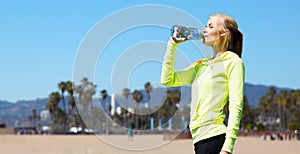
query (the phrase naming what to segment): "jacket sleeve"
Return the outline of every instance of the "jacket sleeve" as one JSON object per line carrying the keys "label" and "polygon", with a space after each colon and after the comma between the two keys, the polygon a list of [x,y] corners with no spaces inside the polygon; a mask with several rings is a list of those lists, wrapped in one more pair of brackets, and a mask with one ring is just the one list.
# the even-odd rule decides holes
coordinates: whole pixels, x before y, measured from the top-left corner
{"label": "jacket sleeve", "polygon": [[222,150],[232,153],[233,149],[238,133],[240,122],[242,115],[243,104],[244,88],[244,80],[245,70],[244,65],[241,59],[236,59],[231,63],[229,64],[228,69],[228,80],[229,100],[229,113],[228,124],[226,132],[226,138],[222,148]]}
{"label": "jacket sleeve", "polygon": [[192,66],[192,65],[187,68],[186,69],[175,72],[174,69],[175,54],[178,44],[174,42],[170,41],[169,40],[165,54],[164,59],[162,63],[161,80],[161,84],[167,86],[181,86],[185,85],[190,84],[192,83],[195,75],[195,67]]}

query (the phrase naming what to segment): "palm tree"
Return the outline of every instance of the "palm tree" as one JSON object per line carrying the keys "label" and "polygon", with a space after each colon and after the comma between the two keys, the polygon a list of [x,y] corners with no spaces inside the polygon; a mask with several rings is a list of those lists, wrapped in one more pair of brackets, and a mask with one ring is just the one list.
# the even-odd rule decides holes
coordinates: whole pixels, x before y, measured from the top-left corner
{"label": "palm tree", "polygon": [[276,118],[276,114],[277,108],[275,100],[275,96],[276,92],[274,87],[271,87],[267,93],[260,99],[260,102],[258,107],[260,111],[261,111],[263,115],[262,114],[263,120],[265,123],[266,121],[268,126],[269,124],[269,128],[270,130],[273,125],[274,127],[274,122]]}
{"label": "palm tree", "polygon": [[285,91],[281,91],[280,93],[276,95],[275,99],[278,104],[279,108],[279,110],[280,124],[281,128],[286,128],[286,120],[285,115],[286,107],[288,103],[288,93],[285,89]]}
{"label": "palm tree", "polygon": [[249,122],[250,120],[249,121],[250,115],[250,108],[247,97],[245,96],[244,95],[244,99],[243,103],[244,101],[242,115],[241,124],[241,128],[244,129],[245,129],[245,124],[251,123]]}
{"label": "palm tree", "polygon": [[139,103],[142,101],[143,97],[143,96],[139,90],[134,90],[134,92],[132,94],[132,99],[135,101],[136,105],[136,110],[135,108],[136,112],[135,110],[136,120],[136,128],[139,128],[139,117],[137,113],[138,113],[139,107]]}
{"label": "palm tree", "polygon": [[157,117],[163,121],[162,123],[165,123],[173,117],[178,108],[176,105],[180,100],[180,92],[177,90],[171,91],[173,90],[169,90],[168,92],[167,90],[167,94],[162,103],[162,105],[159,109],[157,113]]}
{"label": "palm tree", "polygon": [[87,92],[87,98],[90,102],[90,109],[94,108],[93,107],[93,95],[97,94],[96,93],[96,87],[98,87],[91,82],[89,82],[90,87],[91,88],[87,89],[86,94]]}
{"label": "palm tree", "polygon": [[145,90],[147,94],[150,94],[151,90],[152,92],[152,87],[150,82],[146,82],[144,86]]}
{"label": "palm tree", "polygon": [[92,101],[92,97],[95,93],[96,95],[96,85],[95,85],[91,82],[89,82],[87,78],[84,78],[81,80],[81,84],[75,87],[75,92],[79,94],[79,98],[78,98],[80,102],[80,104],[82,104],[85,109],[88,105],[89,103],[91,106],[92,109],[92,104],[90,104]]}
{"label": "palm tree", "polygon": [[[67,84],[66,83],[66,82],[61,81],[58,85],[59,88],[61,92],[61,98],[63,105],[63,110],[66,114],[67,113],[66,110],[66,106],[65,102],[64,93],[66,89]],[[68,130],[67,129],[67,119],[64,123],[64,131]]]}
{"label": "palm tree", "polygon": [[[294,103],[296,107],[296,112],[299,113],[300,113],[300,90],[296,90],[295,95],[296,98]],[[299,124],[300,122],[300,116],[296,116],[299,118],[297,120]]]}
{"label": "palm tree", "polygon": [[143,96],[139,90],[134,90],[133,94],[132,92],[132,97],[136,104],[136,110],[140,109],[139,108],[139,103],[142,101],[143,97]]}
{"label": "palm tree", "polygon": [[180,91],[176,89],[177,90],[174,90],[171,97],[172,97],[172,101],[176,104],[180,102],[181,96],[181,95]]}
{"label": "palm tree", "polygon": [[127,119],[128,105],[128,99],[130,95],[130,89],[128,88],[124,88],[122,94],[124,98],[125,96],[125,108],[124,115],[125,113],[124,118],[124,125],[127,126]]}
{"label": "palm tree", "polygon": [[70,108],[71,106],[72,110],[76,105],[73,94],[74,92],[73,87],[73,83],[71,81],[67,81],[66,84],[66,89],[65,89],[67,92],[69,96],[68,103],[68,114],[72,114],[72,112]]}
{"label": "palm tree", "polygon": [[51,131],[55,131],[57,129],[56,124],[56,122],[58,118],[57,115],[58,117],[58,104],[60,100],[60,98],[61,98],[59,93],[57,92],[52,92],[49,96],[48,103],[46,105],[46,109],[50,112],[51,116],[51,128],[55,128]]}
{"label": "palm tree", "polygon": [[32,125],[37,129],[38,129],[37,120],[40,120],[40,116],[36,114],[36,110],[34,109],[32,109],[32,112],[30,116],[29,115],[29,119],[31,123],[31,125]]}
{"label": "palm tree", "polygon": [[32,109],[32,118],[34,126],[35,128],[37,125],[37,121],[39,118],[40,117],[36,114],[36,110],[34,109]]}
{"label": "palm tree", "polygon": [[[78,99],[79,103],[82,107],[83,108],[82,113],[83,119],[88,119],[88,116],[92,116],[91,113],[92,115],[93,102],[92,104],[93,99],[92,99],[94,94],[96,93],[96,85],[95,85],[91,82],[88,81],[88,78],[84,77],[81,81],[81,84],[77,86],[74,87],[75,91],[78,95]],[[93,122],[93,121],[89,121],[90,123],[91,126]],[[90,105],[90,110],[88,110],[88,106]]]}
{"label": "palm tree", "polygon": [[126,99],[125,102],[125,109],[128,110],[127,107],[128,109],[128,99],[130,95],[130,89],[128,88],[124,88],[122,94],[125,98]]}
{"label": "palm tree", "polygon": [[288,110],[287,114],[287,118],[286,120],[288,125],[290,129],[300,129],[300,90],[291,90],[289,93],[287,105],[287,110]]}
{"label": "palm tree", "polygon": [[67,81],[66,84],[66,90],[69,96],[68,103],[68,115],[70,116],[71,122],[72,123],[76,123],[75,120],[75,114],[78,114],[75,101],[74,96],[73,82],[69,81]]}
{"label": "palm tree", "polygon": [[75,89],[75,91],[78,95],[78,101],[80,105],[82,105],[84,112],[87,104],[86,100],[85,102],[83,98],[84,94],[84,87],[86,86],[87,82],[87,78],[83,78],[83,80],[81,80],[81,84],[77,86],[76,85],[74,91]]}
{"label": "palm tree", "polygon": [[50,114],[53,114],[56,110],[58,106],[58,102],[60,101],[60,94],[57,92],[52,92],[49,96],[48,103],[46,104],[46,108],[49,110]]}

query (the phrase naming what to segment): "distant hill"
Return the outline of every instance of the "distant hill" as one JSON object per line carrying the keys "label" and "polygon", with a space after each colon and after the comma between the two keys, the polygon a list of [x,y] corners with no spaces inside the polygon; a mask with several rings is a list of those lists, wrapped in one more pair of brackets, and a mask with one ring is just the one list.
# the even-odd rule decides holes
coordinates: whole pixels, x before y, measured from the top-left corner
{"label": "distant hill", "polygon": [[13,103],[5,101],[0,101],[0,115],[1,117],[8,116],[16,116],[20,115],[22,116],[26,115],[30,115],[32,110],[32,109],[36,109],[36,111],[40,111],[44,109],[45,109],[45,104],[47,103],[48,99],[49,98],[46,98],[42,99],[30,100],[24,101],[26,100],[18,101],[15,103]]}
{"label": "distant hill", "polygon": [[11,126],[17,124],[18,124],[22,121],[26,121],[32,113],[32,109],[35,109],[37,114],[38,114],[43,110],[45,109],[45,106],[48,101],[48,98],[44,98],[42,99],[30,100],[26,100],[18,101],[14,103],[9,102],[0,100],[0,123],[6,123],[7,126]]}
{"label": "distant hill", "polygon": [[[32,112],[32,108],[36,110],[38,115],[43,109],[44,111],[46,105],[48,101],[48,98],[40,98],[42,99],[30,100],[23,100],[15,102],[16,103],[5,101],[1,101],[0,99],[0,123],[5,123],[8,125],[6,126],[11,126],[21,121],[27,120],[29,116]],[[181,102],[179,103],[186,104],[187,104],[191,102],[191,98],[190,97],[191,93],[191,89],[190,86],[183,86],[185,87],[165,88],[161,87],[157,88],[154,88],[152,92],[152,97],[149,103],[152,107],[160,106],[165,95],[167,90],[172,90],[177,89],[181,90],[182,95]],[[265,95],[271,86],[258,85],[248,84],[250,83],[245,83],[245,95],[247,96],[249,103],[251,107],[257,107],[259,103],[259,99],[264,95]],[[117,94],[116,99],[120,102],[122,102],[122,96],[118,95]],[[276,91],[278,92],[282,90],[288,88],[281,88],[275,87]]]}
{"label": "distant hill", "polygon": [[244,92],[244,93],[248,100],[250,107],[254,107],[254,108],[258,107],[259,102],[260,98],[266,94],[271,87],[274,87],[277,93],[283,90],[292,90],[288,88],[281,88],[274,86],[257,85],[245,83]]}

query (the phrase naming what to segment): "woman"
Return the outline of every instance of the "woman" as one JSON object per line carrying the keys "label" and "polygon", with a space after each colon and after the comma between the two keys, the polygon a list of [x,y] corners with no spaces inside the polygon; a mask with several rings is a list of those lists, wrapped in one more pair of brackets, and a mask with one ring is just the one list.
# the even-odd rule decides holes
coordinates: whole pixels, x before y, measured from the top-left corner
{"label": "woman", "polygon": [[[232,153],[234,144],[237,137],[240,120],[242,115],[244,86],[244,65],[241,59],[243,35],[238,29],[238,26],[235,20],[228,16],[223,14],[215,14],[210,16],[205,29],[203,32],[203,43],[207,46],[211,46],[214,52],[213,57],[205,58],[195,62],[185,69],[180,71],[174,71],[174,57],[178,44],[190,39],[192,35],[183,40],[176,40],[176,38],[171,37],[168,43],[162,67],[161,83],[166,86],[181,86],[191,84],[192,86],[192,97],[189,128],[192,134],[194,149],[196,154],[225,154]],[[225,119],[224,107],[227,103],[229,101],[229,114],[227,127],[224,123]],[[174,34],[178,33],[176,28]]]}

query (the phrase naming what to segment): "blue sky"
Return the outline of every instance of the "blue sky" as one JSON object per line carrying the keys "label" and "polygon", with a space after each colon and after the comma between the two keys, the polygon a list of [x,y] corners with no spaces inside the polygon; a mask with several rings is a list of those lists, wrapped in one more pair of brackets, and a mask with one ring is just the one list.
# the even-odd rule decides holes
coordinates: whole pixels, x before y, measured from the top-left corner
{"label": "blue sky", "polygon": [[[115,12],[133,6],[147,4],[159,4],[180,9],[193,16],[205,24],[210,14],[223,13],[230,15],[238,22],[240,29],[244,35],[244,45],[243,58],[246,68],[246,82],[254,84],[271,85],[299,89],[300,85],[299,60],[300,53],[299,38],[300,34],[299,29],[300,25],[298,9],[300,2],[295,0],[287,1],[280,0],[274,1],[268,0],[260,1],[256,0],[248,1],[224,1],[220,2],[210,1],[167,1],[163,2],[151,1],[116,1],[112,2],[90,1],[86,2],[68,1],[12,1],[2,1],[0,5],[0,21],[1,25],[0,34],[0,100],[17,101],[47,97],[52,92],[58,90],[57,85],[60,81],[72,80],[73,67],[76,56],[81,43],[89,31],[98,23]],[[113,40],[97,63],[95,79],[99,91],[106,88],[111,93],[111,86],[109,72],[112,70],[105,70],[104,61],[114,61],[125,50],[142,41],[155,40],[166,42],[169,36],[168,29],[164,29],[152,27],[147,27],[146,31],[138,28],[121,34]],[[142,89],[145,82],[150,81],[159,86],[157,82],[159,80],[160,62],[150,62],[133,69],[127,85],[132,89]],[[200,59],[199,53],[191,51],[188,43],[180,48],[192,60]],[[122,19],[119,24],[125,23],[127,19]]]}

